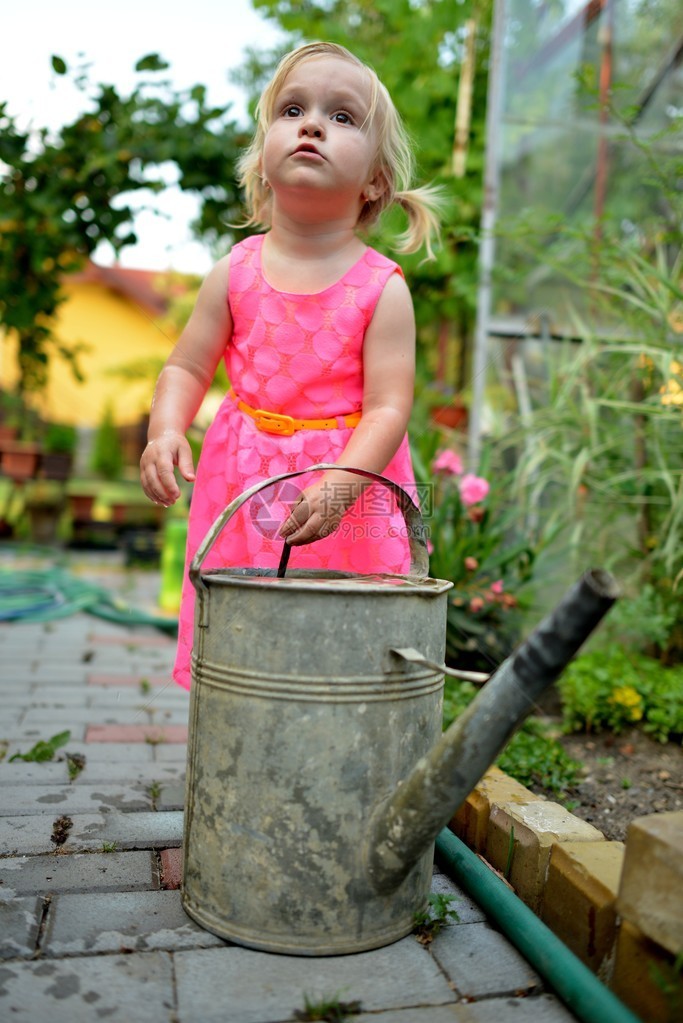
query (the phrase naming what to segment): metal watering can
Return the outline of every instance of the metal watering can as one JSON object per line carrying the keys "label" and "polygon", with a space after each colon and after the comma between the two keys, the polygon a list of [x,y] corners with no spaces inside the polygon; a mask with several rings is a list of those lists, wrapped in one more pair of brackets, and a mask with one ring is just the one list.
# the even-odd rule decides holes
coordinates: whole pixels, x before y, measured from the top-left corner
{"label": "metal watering can", "polygon": [[423,521],[411,498],[395,483],[365,470],[345,469],[390,488],[404,516],[412,563],[408,576],[365,576],[335,572],[293,570],[280,579],[273,570],[226,568],[202,572],[202,562],[232,515],[261,489],[309,472],[342,468],[322,463],[258,483],[232,502],[215,522],[193,559],[189,574],[197,593],[190,709],[182,900],[185,911],[202,926],[231,941],[266,951],[315,956],[358,952],[393,943],[413,930],[415,913],[425,910],[430,892],[434,840],[534,706],[535,699],[557,677],[618,596],[615,580],[601,569],[587,573],[517,651],[496,671],[462,716],[442,734],[442,708],[448,581],[430,579]]}

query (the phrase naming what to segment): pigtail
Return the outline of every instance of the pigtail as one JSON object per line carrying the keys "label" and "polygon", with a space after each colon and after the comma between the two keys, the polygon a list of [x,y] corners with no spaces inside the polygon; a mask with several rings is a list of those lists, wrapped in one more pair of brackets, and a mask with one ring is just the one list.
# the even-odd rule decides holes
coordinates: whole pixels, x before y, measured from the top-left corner
{"label": "pigtail", "polygon": [[395,193],[394,200],[405,212],[408,218],[408,228],[396,239],[396,248],[398,252],[408,253],[416,251],[424,245],[426,252],[426,259],[431,260],[435,258],[433,243],[439,243],[441,236],[441,220],[445,206],[445,192],[437,186],[428,185]]}
{"label": "pigtail", "polygon": [[247,215],[236,227],[242,228],[268,226],[270,219],[269,210],[271,195],[268,185],[263,178],[260,171],[260,157],[263,132],[258,129],[252,142],[239,159],[236,166],[238,182],[244,191],[244,203]]}
{"label": "pigtail", "polygon": [[369,118],[378,133],[378,143],[375,169],[378,179],[383,178],[384,187],[380,196],[372,202],[366,202],[359,219],[359,226],[369,228],[377,222],[385,210],[396,204],[404,210],[408,218],[408,228],[397,238],[393,247],[399,252],[414,252],[424,246],[427,260],[435,259],[433,245],[441,240],[440,222],[446,205],[446,193],[441,187],[434,185],[414,187],[415,162],[412,141],[386,88],[371,70],[373,87]]}

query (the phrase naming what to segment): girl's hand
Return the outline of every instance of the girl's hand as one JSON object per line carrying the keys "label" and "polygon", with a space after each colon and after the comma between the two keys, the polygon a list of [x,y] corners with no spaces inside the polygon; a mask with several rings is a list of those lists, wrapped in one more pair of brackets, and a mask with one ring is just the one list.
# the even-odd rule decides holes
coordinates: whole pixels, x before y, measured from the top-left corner
{"label": "girl's hand", "polygon": [[193,460],[190,445],[183,434],[173,431],[168,431],[149,441],[141,457],[140,470],[142,487],[147,497],[155,503],[167,507],[175,502],[179,497],[181,492],[175,477],[174,469],[176,465],[184,479],[191,483],[195,478]]}
{"label": "girl's hand", "polygon": [[303,491],[291,510],[290,514],[278,531],[278,535],[294,546],[307,544],[330,535],[337,529],[346,510],[355,502],[363,487],[363,483],[357,483],[351,475],[340,473],[338,477],[327,476]]}

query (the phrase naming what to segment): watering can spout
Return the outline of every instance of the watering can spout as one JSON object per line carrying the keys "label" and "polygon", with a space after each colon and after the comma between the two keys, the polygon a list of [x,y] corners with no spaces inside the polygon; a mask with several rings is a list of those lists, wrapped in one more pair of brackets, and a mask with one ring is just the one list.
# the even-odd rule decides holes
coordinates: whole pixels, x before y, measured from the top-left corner
{"label": "watering can spout", "polygon": [[561,673],[619,596],[618,584],[608,572],[597,568],[586,573],[520,647],[501,665],[467,709],[442,736],[434,748],[419,761],[412,773],[373,815],[366,841],[365,858],[368,880],[376,892],[384,894],[396,889],[494,761],[514,732],[534,708],[536,699]]}

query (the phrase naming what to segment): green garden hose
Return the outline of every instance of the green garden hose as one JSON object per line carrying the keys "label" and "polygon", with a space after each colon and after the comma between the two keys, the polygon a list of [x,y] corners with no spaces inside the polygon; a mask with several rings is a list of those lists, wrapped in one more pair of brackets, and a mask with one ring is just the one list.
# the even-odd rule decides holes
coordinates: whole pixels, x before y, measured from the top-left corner
{"label": "green garden hose", "polygon": [[436,841],[436,860],[450,877],[473,899],[514,945],[531,966],[546,980],[569,1009],[584,1023],[642,1023],[567,947],[471,850],[448,829],[443,829]]}
{"label": "green garden hose", "polygon": [[14,570],[0,567],[0,621],[43,622],[64,618],[82,611],[118,624],[129,626],[151,626],[173,635],[177,634],[177,620],[152,614],[132,607],[114,596],[103,587],[77,578],[59,567],[44,569]]}

